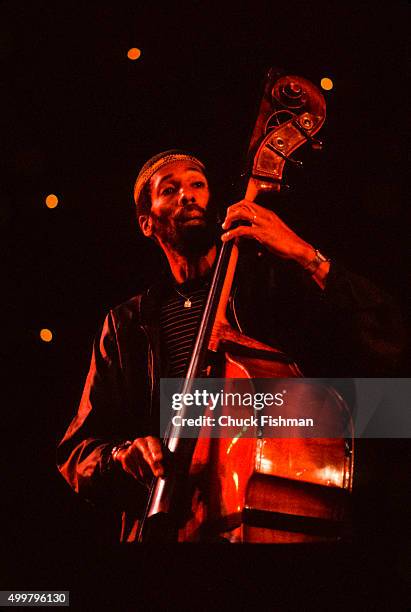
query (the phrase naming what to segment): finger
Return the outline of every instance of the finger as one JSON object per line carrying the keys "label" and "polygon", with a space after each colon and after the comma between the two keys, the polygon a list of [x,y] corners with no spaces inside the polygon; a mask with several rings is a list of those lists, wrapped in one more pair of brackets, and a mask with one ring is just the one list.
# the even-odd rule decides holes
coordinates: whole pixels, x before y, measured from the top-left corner
{"label": "finger", "polygon": [[226,220],[230,218],[234,217],[240,214],[244,214],[246,218],[252,218],[254,214],[258,213],[258,206],[253,203],[249,203],[248,201],[242,201],[229,207],[226,212]]}
{"label": "finger", "polygon": [[159,459],[154,458],[153,454],[149,446],[147,438],[135,441],[136,446],[141,452],[143,456],[144,461],[148,464],[152,472],[155,476],[159,476],[163,475],[164,471],[163,467]]}
{"label": "finger", "polygon": [[160,441],[157,438],[150,436],[146,438],[147,445],[152,455],[154,461],[161,461],[163,458],[163,454],[161,445]]}
{"label": "finger", "polygon": [[227,208],[227,213],[231,212],[235,210],[240,207],[243,207],[250,210],[254,207],[259,207],[255,203],[249,200],[244,199],[240,201],[231,205]]}
{"label": "finger", "polygon": [[135,446],[132,446],[123,453],[120,459],[123,469],[134,477],[138,479],[142,479],[148,481],[152,477],[152,473],[150,468],[143,458],[141,451]]}
{"label": "finger", "polygon": [[255,223],[257,216],[252,209],[240,208],[236,210],[229,213],[224,221],[222,225],[223,229],[230,227],[233,222],[239,220],[243,220],[248,221],[252,223]]}
{"label": "finger", "polygon": [[221,239],[224,243],[234,238],[240,237],[251,238],[255,236],[255,231],[252,227],[248,226],[241,226],[237,228],[229,231],[222,234]]}

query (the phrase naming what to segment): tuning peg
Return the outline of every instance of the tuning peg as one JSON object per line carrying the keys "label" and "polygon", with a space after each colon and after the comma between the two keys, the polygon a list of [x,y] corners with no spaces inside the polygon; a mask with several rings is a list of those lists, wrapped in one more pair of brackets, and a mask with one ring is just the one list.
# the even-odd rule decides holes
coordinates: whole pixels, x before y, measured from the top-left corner
{"label": "tuning peg", "polygon": [[286,156],[284,156],[286,160],[290,162],[298,168],[302,169],[304,165],[302,161],[293,159],[293,158]]}
{"label": "tuning peg", "polygon": [[323,142],[319,140],[312,138],[311,137],[310,142],[312,150],[319,151],[321,151],[323,148]]}
{"label": "tuning peg", "polygon": [[268,148],[274,152],[282,157],[282,158],[291,163],[297,167],[302,168],[303,166],[303,162],[293,159],[295,158],[290,157],[281,151],[281,150],[270,143],[267,143],[266,146]]}
{"label": "tuning peg", "polygon": [[306,128],[313,125],[309,118],[305,118],[304,123],[305,127],[297,120],[293,120],[293,125],[301,132],[311,145],[312,150],[320,151],[323,147],[323,142],[315,138],[310,135]]}

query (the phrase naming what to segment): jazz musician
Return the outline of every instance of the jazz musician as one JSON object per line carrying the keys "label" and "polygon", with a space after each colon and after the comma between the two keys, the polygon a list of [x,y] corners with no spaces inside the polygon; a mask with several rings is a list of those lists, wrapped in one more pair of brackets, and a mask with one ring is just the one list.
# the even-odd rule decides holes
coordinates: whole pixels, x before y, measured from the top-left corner
{"label": "jazz musician", "polygon": [[[168,261],[169,273],[162,278],[155,274],[150,288],[110,311],[95,342],[90,368],[78,411],[57,449],[59,471],[78,494],[97,504],[108,504],[122,513],[121,542],[136,541],[139,518],[147,498],[147,483],[164,472],[162,445],[156,435],[159,377],[184,377],[205,302],[219,243],[241,237],[258,246],[248,262],[253,274],[238,270],[246,277],[230,304],[230,318],[246,334],[281,348],[295,359],[306,376],[386,376],[393,371],[403,343],[388,300],[368,281],[343,269],[298,235],[273,212],[251,201],[243,200],[229,207],[223,225],[217,224],[217,209],[211,195],[206,169],[201,161],[192,154],[177,150],[157,154],[143,166],[136,180],[134,193],[139,227],[145,236],[154,240],[163,251]],[[232,229],[233,221],[248,223]]]}

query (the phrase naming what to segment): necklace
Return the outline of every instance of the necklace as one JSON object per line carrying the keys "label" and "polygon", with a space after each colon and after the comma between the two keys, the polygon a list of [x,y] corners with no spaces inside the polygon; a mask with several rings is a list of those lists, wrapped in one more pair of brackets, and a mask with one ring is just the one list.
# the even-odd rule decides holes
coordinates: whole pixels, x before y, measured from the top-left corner
{"label": "necklace", "polygon": [[191,297],[188,297],[179,292],[174,286],[175,291],[183,298],[185,299],[184,306],[184,308],[191,308],[192,304],[191,299],[192,295]]}

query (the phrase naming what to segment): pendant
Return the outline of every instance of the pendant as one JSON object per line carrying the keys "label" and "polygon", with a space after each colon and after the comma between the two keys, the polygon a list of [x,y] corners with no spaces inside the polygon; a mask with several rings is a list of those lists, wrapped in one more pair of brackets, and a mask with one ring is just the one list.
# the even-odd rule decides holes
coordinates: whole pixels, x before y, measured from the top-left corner
{"label": "pendant", "polygon": [[187,298],[184,303],[184,308],[191,308],[192,304],[190,300],[190,299]]}

